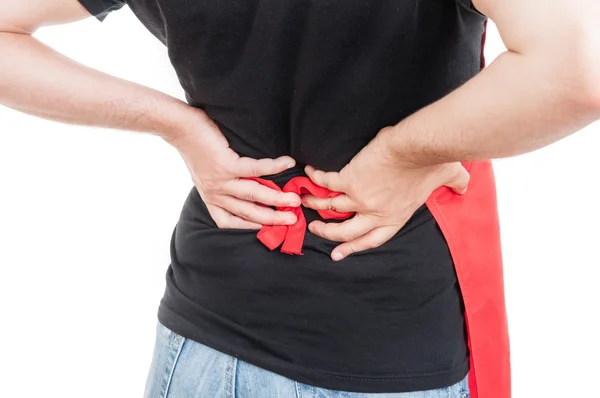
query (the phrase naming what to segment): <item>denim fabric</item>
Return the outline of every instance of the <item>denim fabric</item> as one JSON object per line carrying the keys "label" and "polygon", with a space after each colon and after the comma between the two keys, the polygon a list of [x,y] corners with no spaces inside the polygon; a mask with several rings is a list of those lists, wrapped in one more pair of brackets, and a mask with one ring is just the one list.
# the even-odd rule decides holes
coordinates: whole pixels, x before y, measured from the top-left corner
{"label": "denim fabric", "polygon": [[220,352],[200,343],[183,337],[157,322],[156,341],[151,365],[147,380],[144,398],[470,398],[468,387],[468,376],[455,385],[444,388],[418,392],[396,393],[359,393],[331,390],[300,383],[275,373],[268,371],[236,358]]}

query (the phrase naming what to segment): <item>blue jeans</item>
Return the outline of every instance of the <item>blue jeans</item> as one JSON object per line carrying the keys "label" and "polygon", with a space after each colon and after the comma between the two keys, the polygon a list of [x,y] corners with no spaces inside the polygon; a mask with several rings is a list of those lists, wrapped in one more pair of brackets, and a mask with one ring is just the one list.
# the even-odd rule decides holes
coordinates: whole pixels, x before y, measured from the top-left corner
{"label": "blue jeans", "polygon": [[295,381],[220,352],[200,343],[185,338],[158,323],[156,339],[152,362],[146,385],[145,398],[470,398],[467,377],[453,386],[428,391],[401,393],[357,393],[331,390],[312,386]]}

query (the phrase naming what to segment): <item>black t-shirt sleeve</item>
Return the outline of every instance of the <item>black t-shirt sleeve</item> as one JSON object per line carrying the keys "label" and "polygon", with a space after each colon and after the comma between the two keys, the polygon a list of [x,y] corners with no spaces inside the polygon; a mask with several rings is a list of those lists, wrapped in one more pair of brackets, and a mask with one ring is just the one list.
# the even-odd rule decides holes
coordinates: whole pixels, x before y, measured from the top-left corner
{"label": "black t-shirt sleeve", "polygon": [[476,8],[472,0],[458,0],[460,4],[461,3],[462,4],[468,9],[483,17],[488,18]]}
{"label": "black t-shirt sleeve", "polygon": [[108,14],[113,11],[117,10],[121,8],[125,5],[125,0],[79,0],[80,3],[93,15],[100,21],[103,21]]}

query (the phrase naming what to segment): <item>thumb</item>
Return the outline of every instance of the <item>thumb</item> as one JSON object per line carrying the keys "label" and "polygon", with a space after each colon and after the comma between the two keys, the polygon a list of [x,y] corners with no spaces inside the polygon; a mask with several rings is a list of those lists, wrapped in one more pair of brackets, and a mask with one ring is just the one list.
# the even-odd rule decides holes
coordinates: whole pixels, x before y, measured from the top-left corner
{"label": "thumb", "polygon": [[468,185],[470,181],[470,175],[467,170],[459,163],[453,166],[453,172],[450,180],[444,185],[450,188],[456,193],[461,195],[466,193]]}
{"label": "thumb", "polygon": [[295,160],[288,156],[284,156],[274,159],[269,158],[257,159],[242,157],[236,160],[236,171],[238,176],[243,177],[258,177],[280,173],[285,170],[295,166]]}

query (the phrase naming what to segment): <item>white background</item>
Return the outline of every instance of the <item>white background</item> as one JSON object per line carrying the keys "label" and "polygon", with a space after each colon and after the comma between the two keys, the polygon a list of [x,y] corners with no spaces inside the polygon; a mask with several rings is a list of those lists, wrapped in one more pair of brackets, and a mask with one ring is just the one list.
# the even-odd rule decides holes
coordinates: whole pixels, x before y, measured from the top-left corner
{"label": "white background", "polygon": [[[7,398],[36,397],[141,397],[152,353],[157,308],[164,289],[164,275],[169,263],[169,240],[185,198],[192,184],[180,155],[160,139],[146,134],[63,125],[0,108],[0,395]],[[598,188],[600,126],[596,124],[555,145],[521,157],[496,162],[512,352],[514,397],[598,397],[600,371],[599,274],[600,258]],[[184,98],[162,44],[149,34],[127,8],[108,17],[102,24],[91,18],[73,25],[42,29],[36,36],[63,53],[98,69]],[[486,53],[490,63],[504,48],[494,26],[490,23]]]}

